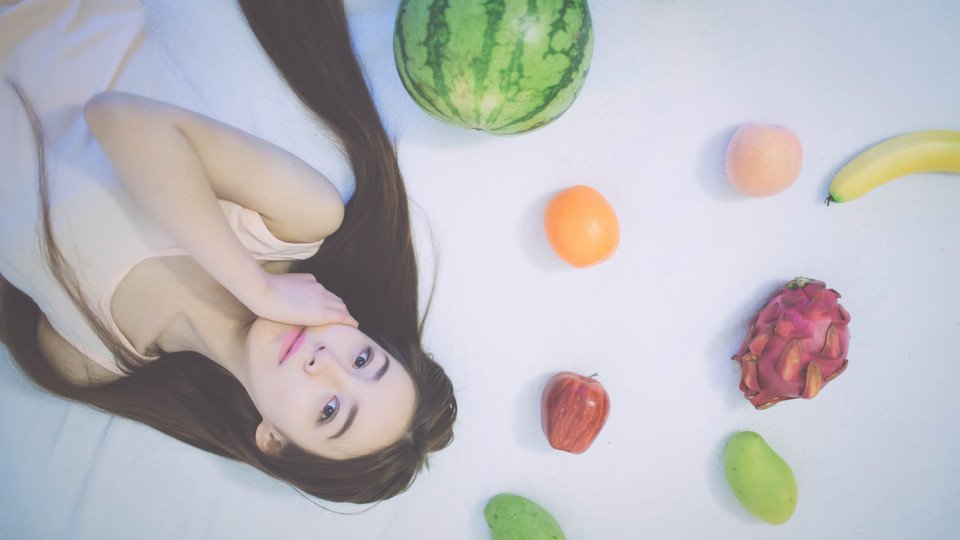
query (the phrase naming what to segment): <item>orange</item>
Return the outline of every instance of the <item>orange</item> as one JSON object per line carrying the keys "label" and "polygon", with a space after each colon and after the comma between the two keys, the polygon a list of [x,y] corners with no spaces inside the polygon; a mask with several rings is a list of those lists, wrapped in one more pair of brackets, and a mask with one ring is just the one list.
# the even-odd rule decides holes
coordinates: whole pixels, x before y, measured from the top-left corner
{"label": "orange", "polygon": [[618,247],[620,235],[618,219],[612,207],[598,191],[585,185],[578,185],[560,192],[547,205],[544,216],[545,233],[551,246],[559,257],[572,266],[580,268],[595,265],[609,259]]}

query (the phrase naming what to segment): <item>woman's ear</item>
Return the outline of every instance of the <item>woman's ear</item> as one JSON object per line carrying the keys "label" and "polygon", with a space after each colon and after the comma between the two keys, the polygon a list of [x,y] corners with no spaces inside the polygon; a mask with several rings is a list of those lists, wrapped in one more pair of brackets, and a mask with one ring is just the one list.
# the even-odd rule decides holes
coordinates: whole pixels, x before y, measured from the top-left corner
{"label": "woman's ear", "polygon": [[282,450],[286,443],[285,438],[270,424],[265,419],[258,426],[255,434],[257,446],[264,454],[271,455],[276,455]]}

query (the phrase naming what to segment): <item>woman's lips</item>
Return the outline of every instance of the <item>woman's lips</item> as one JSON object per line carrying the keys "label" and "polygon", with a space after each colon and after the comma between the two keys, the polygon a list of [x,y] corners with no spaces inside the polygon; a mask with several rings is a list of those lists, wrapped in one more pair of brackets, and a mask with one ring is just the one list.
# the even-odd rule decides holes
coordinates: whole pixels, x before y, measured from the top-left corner
{"label": "woman's lips", "polygon": [[304,327],[298,327],[291,329],[285,336],[280,351],[279,364],[282,364],[286,359],[297,351],[304,342],[306,335]]}

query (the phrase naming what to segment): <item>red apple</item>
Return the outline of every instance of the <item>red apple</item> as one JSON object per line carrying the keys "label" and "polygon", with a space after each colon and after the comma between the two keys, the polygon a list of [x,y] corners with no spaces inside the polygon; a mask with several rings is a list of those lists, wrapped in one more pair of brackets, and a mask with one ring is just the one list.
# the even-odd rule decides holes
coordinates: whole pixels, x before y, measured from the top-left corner
{"label": "red apple", "polygon": [[541,400],[541,416],[543,430],[553,448],[577,454],[583,453],[592,444],[604,425],[610,408],[609,396],[599,381],[593,378],[596,374],[586,377],[570,372],[560,372],[553,376],[545,386]]}

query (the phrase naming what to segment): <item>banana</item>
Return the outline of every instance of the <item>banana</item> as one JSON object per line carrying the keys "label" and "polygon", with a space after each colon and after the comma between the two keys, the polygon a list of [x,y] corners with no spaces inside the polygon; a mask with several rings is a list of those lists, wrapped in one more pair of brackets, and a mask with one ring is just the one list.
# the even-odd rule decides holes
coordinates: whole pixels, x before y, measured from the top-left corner
{"label": "banana", "polygon": [[868,149],[853,159],[836,174],[830,186],[827,202],[848,202],[861,196],[881,185],[898,178],[920,172],[960,172],[960,131],[950,130],[924,130],[901,135],[882,142]]}

